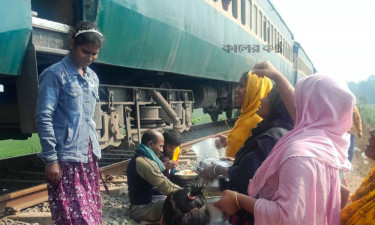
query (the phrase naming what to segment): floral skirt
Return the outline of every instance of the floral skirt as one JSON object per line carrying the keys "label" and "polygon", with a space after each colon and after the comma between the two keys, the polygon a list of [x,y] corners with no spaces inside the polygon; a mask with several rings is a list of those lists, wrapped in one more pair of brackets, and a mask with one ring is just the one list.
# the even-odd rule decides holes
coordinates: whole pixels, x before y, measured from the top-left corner
{"label": "floral skirt", "polygon": [[99,169],[97,159],[97,157],[93,155],[91,142],[88,149],[88,163],[72,162],[61,162],[60,165],[62,172],[62,179],[55,185],[48,183],[48,195],[52,217],[55,225],[97,225],[102,224],[102,210],[100,190],[99,179]]}

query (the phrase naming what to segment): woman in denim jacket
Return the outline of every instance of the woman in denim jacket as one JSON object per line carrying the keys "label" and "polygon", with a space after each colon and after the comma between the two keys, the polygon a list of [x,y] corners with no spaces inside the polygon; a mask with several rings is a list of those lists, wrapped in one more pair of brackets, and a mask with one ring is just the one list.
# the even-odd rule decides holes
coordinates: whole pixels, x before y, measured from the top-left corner
{"label": "woman in denim jacket", "polygon": [[48,194],[52,217],[55,224],[101,224],[102,220],[101,199],[100,195],[98,159],[101,157],[101,153],[93,119],[96,103],[99,99],[98,94],[99,81],[96,73],[88,67],[96,58],[103,43],[103,36],[92,22],[80,22],[72,36],[72,42],[69,54],[59,62],[45,69],[39,78],[39,91],[36,116],[36,124],[42,148],[42,152],[38,155],[46,162],[45,173],[48,184]]}

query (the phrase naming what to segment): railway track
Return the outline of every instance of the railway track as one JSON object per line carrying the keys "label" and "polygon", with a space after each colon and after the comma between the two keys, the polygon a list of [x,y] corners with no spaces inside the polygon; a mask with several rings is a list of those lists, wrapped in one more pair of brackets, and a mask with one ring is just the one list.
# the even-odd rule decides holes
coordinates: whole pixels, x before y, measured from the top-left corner
{"label": "railway track", "polygon": [[[0,196],[6,194],[41,184],[45,183],[44,174],[44,164],[36,154],[26,155],[27,156],[16,157],[0,161]],[[183,133],[182,134],[183,143],[202,137],[217,133],[231,128],[236,120],[232,120],[230,121],[221,121],[199,125],[192,126],[190,130]],[[99,163],[99,167],[105,167],[132,157],[134,153],[134,149],[127,149],[119,147],[121,148],[107,148],[102,151],[102,157]]]}
{"label": "railway track", "polygon": [[[35,181],[33,178],[40,176],[43,172],[29,172],[29,179],[23,180],[26,184],[27,180],[32,180],[34,184],[41,182],[41,184],[6,194],[0,195],[0,218],[9,215],[15,214],[21,210],[46,201],[48,200],[47,193],[47,186],[44,182],[44,179]],[[228,124],[228,122],[219,121],[213,124],[207,124],[194,126],[190,131],[182,134],[184,143],[181,146],[182,153],[179,160],[180,164],[184,164],[196,159],[191,150],[190,151],[191,146],[200,141],[213,136],[219,133],[225,133],[231,126],[233,122]],[[122,182],[123,180],[117,180],[113,177],[119,176],[123,176],[129,162],[129,158],[133,155],[132,150],[111,149],[104,153],[101,162],[101,174],[108,182]],[[211,135],[202,135],[210,132]],[[204,138],[196,138],[196,136],[202,137]],[[217,125],[221,123],[221,127]],[[196,133],[195,136],[191,134]],[[203,132],[197,132],[199,131],[205,131]],[[23,175],[28,173],[22,174]]]}
{"label": "railway track", "polygon": [[[181,134],[183,143],[198,139],[201,137],[207,136],[221,132],[230,129],[234,124],[235,120],[228,121],[224,120],[215,122],[192,126],[190,130],[185,132]],[[134,154],[134,148],[129,149],[125,149],[121,148],[109,148],[103,151],[102,152],[102,157],[99,163],[99,167],[104,167],[132,157]]]}

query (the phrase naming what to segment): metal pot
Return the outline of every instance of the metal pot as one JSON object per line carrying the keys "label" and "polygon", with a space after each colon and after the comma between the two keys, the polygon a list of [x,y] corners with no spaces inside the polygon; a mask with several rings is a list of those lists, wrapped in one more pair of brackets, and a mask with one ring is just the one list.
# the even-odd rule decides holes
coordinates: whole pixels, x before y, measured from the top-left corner
{"label": "metal pot", "polygon": [[174,174],[169,177],[172,182],[180,186],[181,187],[186,187],[190,185],[192,183],[194,183],[198,181],[198,175],[178,175]]}
{"label": "metal pot", "polygon": [[226,224],[225,221],[223,217],[223,212],[214,206],[213,207],[213,203],[218,201],[222,198],[219,196],[213,196],[211,197],[206,197],[206,200],[208,208],[210,212],[211,223],[209,224]]}
{"label": "metal pot", "polygon": [[224,181],[228,178],[224,178],[226,177],[220,175],[220,176],[217,177],[210,181],[205,181],[206,186],[205,187],[207,191],[214,192],[225,190],[228,185],[223,185],[228,181]]}

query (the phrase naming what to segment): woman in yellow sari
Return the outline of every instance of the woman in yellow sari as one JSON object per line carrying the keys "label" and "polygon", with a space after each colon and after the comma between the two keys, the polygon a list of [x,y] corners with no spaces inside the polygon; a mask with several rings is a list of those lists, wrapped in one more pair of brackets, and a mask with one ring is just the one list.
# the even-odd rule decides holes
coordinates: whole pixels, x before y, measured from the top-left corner
{"label": "woman in yellow sari", "polygon": [[251,130],[256,127],[258,123],[262,120],[256,113],[256,112],[259,107],[260,103],[260,99],[264,98],[272,88],[272,84],[270,79],[266,78],[261,78],[254,74],[250,71],[243,74],[240,79],[239,83],[235,90],[235,94],[234,101],[237,106],[241,105],[241,114],[234,126],[228,133],[228,137],[220,136],[221,142],[223,146],[227,146],[226,156],[234,158],[236,154],[240,148],[244,143],[246,139],[252,135]]}
{"label": "woman in yellow sari", "polygon": [[[374,166],[361,185],[351,197],[352,203],[346,206],[341,212],[341,225],[360,225],[375,224],[375,166]],[[374,160],[375,160],[375,130],[372,130],[370,133],[369,143],[365,151],[366,156]]]}

